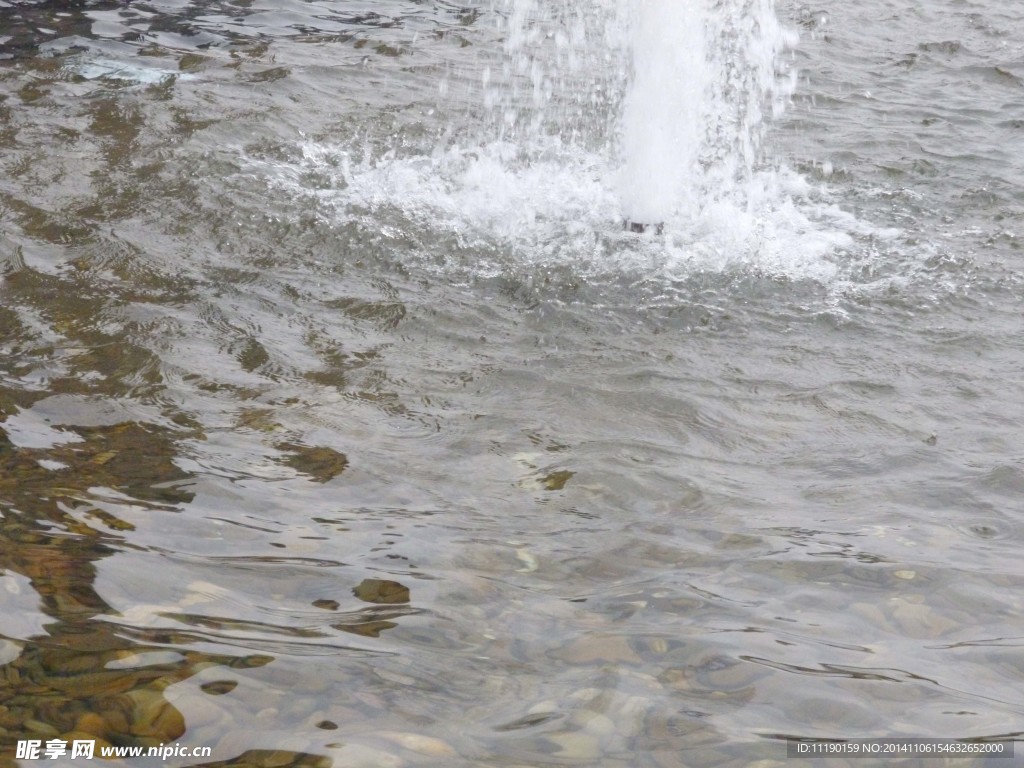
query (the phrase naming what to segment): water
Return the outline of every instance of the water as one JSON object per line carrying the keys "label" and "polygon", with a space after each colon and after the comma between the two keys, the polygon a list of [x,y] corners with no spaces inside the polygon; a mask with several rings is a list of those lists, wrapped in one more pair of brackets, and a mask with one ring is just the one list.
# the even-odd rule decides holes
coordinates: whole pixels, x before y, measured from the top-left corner
{"label": "water", "polygon": [[798,42],[795,34],[780,27],[771,2],[743,2],[706,9],[704,1],[684,3],[640,2],[628,7],[625,23],[631,31],[629,45],[632,65],[621,116],[621,168],[618,183],[625,219],[637,222],[662,222],[677,216],[676,228],[700,219],[702,210],[710,201],[745,197],[743,187],[755,173],[764,122],[761,114],[767,102],[778,117],[793,86],[782,51]]}
{"label": "water", "polygon": [[[1023,377],[1020,332],[1024,25],[1016,7],[987,2],[676,3],[693,25],[651,0],[648,5],[256,3],[139,2],[72,8],[0,5],[0,513],[0,730],[5,761],[19,738],[94,738],[105,744],[210,746],[210,757],[132,760],[139,765],[782,766],[786,737],[929,736],[1020,739]],[[672,54],[699,70],[660,101],[640,97],[643,71]],[[705,122],[664,122],[666,144],[641,143],[639,126],[686,108]],[[623,217],[665,220],[664,234],[623,232]],[[691,40],[665,54],[659,29]]]}

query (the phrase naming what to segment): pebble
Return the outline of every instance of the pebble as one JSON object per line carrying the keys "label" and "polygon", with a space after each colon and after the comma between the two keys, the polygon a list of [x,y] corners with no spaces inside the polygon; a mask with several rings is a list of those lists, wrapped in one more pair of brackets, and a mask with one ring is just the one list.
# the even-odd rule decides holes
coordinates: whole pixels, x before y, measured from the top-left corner
{"label": "pebble", "polygon": [[632,648],[627,638],[620,635],[604,635],[596,634],[584,636],[570,643],[555,653],[555,657],[575,664],[618,663],[636,664],[642,661]]}
{"label": "pebble", "polygon": [[410,590],[399,582],[387,580],[373,579],[365,579],[353,589],[353,594],[362,601],[380,604],[408,603],[410,599]]}
{"label": "pebble", "polygon": [[961,625],[939,614],[926,605],[899,598],[892,598],[889,602],[888,607],[900,629],[910,637],[922,639],[933,639],[943,635],[951,630],[958,629]]}
{"label": "pebble", "polygon": [[107,725],[103,718],[95,713],[89,712],[80,716],[76,722],[73,730],[77,732],[83,732],[94,736],[105,737],[107,733]]}
{"label": "pebble", "polygon": [[604,689],[591,687],[578,690],[569,695],[569,700],[578,701],[590,702],[602,696],[607,691]]}
{"label": "pebble", "polygon": [[599,758],[602,753],[598,739],[592,734],[581,732],[565,732],[547,735],[546,739],[559,746],[560,750],[556,753],[558,757],[577,760],[591,760]]}
{"label": "pebble", "polygon": [[205,693],[209,695],[223,695],[229,693],[235,689],[238,685],[237,681],[231,680],[219,680],[201,684],[200,688]]}
{"label": "pebble", "polygon": [[606,737],[612,735],[616,730],[615,723],[606,715],[590,710],[582,710],[573,717],[573,722],[581,726],[586,731],[600,737]]}
{"label": "pebble", "polygon": [[161,693],[148,689],[138,689],[123,695],[132,705],[130,731],[133,735],[157,738],[164,742],[179,738],[185,731],[185,723],[181,712],[167,701]]}
{"label": "pebble", "polygon": [[356,743],[347,743],[331,750],[335,766],[343,766],[347,768],[403,768],[406,764],[404,760],[398,756],[369,746]]}
{"label": "pebble", "polygon": [[186,716],[186,720],[190,729],[219,725],[228,725],[228,715],[210,696],[191,695],[186,697],[175,698],[174,703]]}
{"label": "pebble", "polygon": [[262,754],[259,761],[261,768],[280,768],[293,762],[296,758],[296,754],[292,752],[283,750],[275,750]]}
{"label": "pebble", "polygon": [[631,696],[620,706],[619,713],[622,717],[634,721],[638,721],[642,719],[651,708],[650,700],[641,696]]}
{"label": "pebble", "polygon": [[404,748],[430,757],[447,758],[456,757],[457,751],[445,742],[439,739],[421,734],[401,732],[381,732],[376,735],[393,742]]}
{"label": "pebble", "polygon": [[286,703],[283,708],[282,715],[290,721],[304,720],[314,713],[319,703],[319,702],[305,695],[295,697]]}
{"label": "pebble", "polygon": [[130,719],[123,702],[118,698],[108,699],[100,702],[98,706],[101,707],[99,714],[106,726],[109,733],[120,734],[128,734]]}
{"label": "pebble", "polygon": [[41,667],[49,674],[64,676],[72,676],[96,671],[101,666],[101,659],[99,654],[74,652],[66,649],[47,649],[40,653],[39,658]]}
{"label": "pebble", "polygon": [[45,737],[55,737],[59,735],[59,731],[51,725],[34,719],[29,719],[24,722],[24,728],[34,734]]}
{"label": "pebble", "polygon": [[152,604],[138,604],[129,607],[122,611],[121,616],[127,624],[140,628],[158,626],[163,620],[161,615],[168,613],[174,614],[180,612],[180,608],[175,605],[166,604],[162,605]]}
{"label": "pebble", "polygon": [[535,556],[525,549],[521,548],[516,551],[516,556],[518,561],[524,565],[516,570],[521,573],[530,573],[538,570],[539,564]]}
{"label": "pebble", "polygon": [[559,710],[558,704],[552,700],[546,700],[539,702],[527,710],[527,715],[546,714],[550,714],[558,712]]}
{"label": "pebble", "polygon": [[117,670],[104,671],[65,676],[55,675],[47,677],[45,682],[49,687],[67,694],[76,698],[84,698],[96,696],[108,696],[125,692],[137,684],[135,677]]}
{"label": "pebble", "polygon": [[255,717],[259,720],[265,723],[274,723],[278,719],[279,711],[276,707],[268,707],[258,711]]}
{"label": "pebble", "polygon": [[156,652],[136,653],[117,652],[103,667],[108,670],[121,670],[166,664],[174,664],[180,662],[183,658],[181,654],[173,651],[160,651]]}
{"label": "pebble", "polygon": [[0,666],[6,665],[18,658],[21,653],[21,645],[12,641],[5,639],[0,639]]}

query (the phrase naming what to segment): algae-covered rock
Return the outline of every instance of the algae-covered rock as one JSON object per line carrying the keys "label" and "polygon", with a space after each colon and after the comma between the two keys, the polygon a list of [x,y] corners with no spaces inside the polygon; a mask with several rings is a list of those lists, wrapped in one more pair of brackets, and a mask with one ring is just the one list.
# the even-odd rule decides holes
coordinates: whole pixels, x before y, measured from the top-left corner
{"label": "algae-covered rock", "polygon": [[297,471],[320,483],[326,483],[343,472],[348,467],[348,460],[345,455],[333,449],[325,447],[312,447],[288,443],[277,444],[278,449],[283,451],[287,454],[283,462]]}
{"label": "algae-covered rock", "polygon": [[366,602],[383,604],[406,603],[410,602],[410,590],[399,582],[375,579],[365,579],[353,589],[353,594],[358,598]]}

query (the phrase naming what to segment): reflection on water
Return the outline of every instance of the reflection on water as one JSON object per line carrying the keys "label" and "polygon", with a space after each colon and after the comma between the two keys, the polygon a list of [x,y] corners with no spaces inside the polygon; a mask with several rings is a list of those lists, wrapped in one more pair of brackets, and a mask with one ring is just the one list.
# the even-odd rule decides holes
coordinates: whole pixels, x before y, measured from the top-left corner
{"label": "reflection on water", "polygon": [[[121,635],[104,617],[116,613],[95,590],[97,563],[115,553],[132,524],[88,502],[93,491],[135,501],[158,513],[177,512],[193,495],[179,486],[188,476],[173,464],[174,448],[165,432],[130,422],[101,427],[77,427],[71,432],[78,440],[48,449],[19,449],[3,436],[0,493],[4,506],[2,563],[9,604],[4,623],[6,651],[1,725],[8,748],[15,739],[91,739],[100,747],[110,744],[152,746],[179,739],[186,731],[182,713],[165,698],[165,689],[210,667],[243,668],[268,663],[269,657],[216,655],[191,649],[181,653],[166,653],[176,642],[171,635],[132,638]],[[38,596],[38,607],[25,597]],[[64,483],[54,485],[55,471]],[[38,609],[45,617],[32,616]]]}
{"label": "reflection on water", "polygon": [[[132,765],[613,767],[783,766],[786,737],[938,736],[1021,739],[1021,412],[1019,174],[1005,154],[1018,112],[1020,29],[1014,10],[938,2],[926,13],[876,4],[779,11],[805,35],[793,57],[804,75],[787,123],[768,138],[805,176],[781,168],[761,175],[741,207],[706,205],[696,226],[642,239],[623,233],[603,148],[622,86],[615,11],[549,13],[532,25],[529,3],[190,2],[0,2],[0,753],[6,761],[20,739],[94,739],[98,745],[211,747],[210,759],[132,760]],[[542,70],[547,55],[572,67],[566,136],[525,135],[559,117]],[[522,73],[507,63],[504,36],[517,9],[518,33],[539,46]],[[749,2],[707,4],[738,30]],[[906,100],[932,86],[945,95],[922,108]],[[883,17],[906,38],[878,32]]]}

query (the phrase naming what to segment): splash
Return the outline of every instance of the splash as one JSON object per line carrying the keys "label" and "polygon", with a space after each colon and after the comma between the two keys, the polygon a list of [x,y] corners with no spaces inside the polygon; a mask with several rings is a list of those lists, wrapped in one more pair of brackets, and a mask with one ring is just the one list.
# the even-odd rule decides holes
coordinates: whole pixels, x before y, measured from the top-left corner
{"label": "splash", "polygon": [[[390,133],[375,144],[368,130],[358,140],[306,143],[297,166],[279,169],[282,186],[302,187],[304,178],[329,176],[326,185],[307,191],[327,220],[395,235],[387,241],[397,248],[418,243],[404,258],[448,269],[490,274],[569,264],[582,277],[625,270],[665,273],[670,278],[696,270],[722,271],[735,267],[828,281],[837,273],[834,255],[851,246],[859,226],[803,178],[773,160],[765,142],[771,118],[783,112],[797,81],[786,54],[798,41],[776,18],[773,0],[581,0],[496,0],[487,21],[474,28],[474,45],[454,51],[437,88],[434,142],[395,146]],[[664,225],[662,237],[638,238],[622,230],[622,220]]]}
{"label": "splash", "polygon": [[778,117],[795,84],[795,73],[786,71],[780,54],[797,43],[796,35],[785,31],[778,23],[770,0],[713,3],[709,0],[634,0],[630,37],[632,73],[622,109],[618,187],[625,219],[640,222],[663,222],[674,217],[697,218],[705,206],[728,196],[743,197],[743,187],[754,175],[765,126],[765,104]]}

